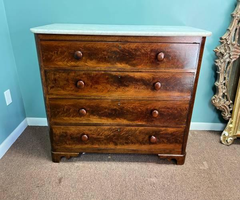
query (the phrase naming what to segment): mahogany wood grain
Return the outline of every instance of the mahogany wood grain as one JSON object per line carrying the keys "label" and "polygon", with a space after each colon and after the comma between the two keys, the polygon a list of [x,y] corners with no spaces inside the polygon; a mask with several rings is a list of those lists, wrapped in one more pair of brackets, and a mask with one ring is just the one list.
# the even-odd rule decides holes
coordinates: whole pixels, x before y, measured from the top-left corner
{"label": "mahogany wood grain", "polygon": [[197,64],[197,70],[195,75],[195,79],[194,86],[192,92],[192,97],[189,103],[189,112],[187,118],[187,125],[185,130],[183,146],[183,151],[182,149],[183,154],[186,154],[186,149],[187,143],[190,127],[192,115],[194,103],[195,102],[195,98],[196,94],[198,81],[199,77],[200,71],[202,60],[204,49],[206,38],[207,37],[203,37],[202,39],[201,46],[198,57],[197,56],[198,61],[197,59],[198,66]]}
{"label": "mahogany wood grain", "polygon": [[201,36],[192,37],[184,36],[178,36],[174,37],[170,36],[161,36],[163,37],[157,36],[150,36],[152,37],[146,36],[114,36],[108,35],[110,36],[98,35],[74,35],[46,34],[37,34],[39,39],[42,41],[70,41],[99,42],[138,42],[142,43],[146,42],[169,43],[182,43],[186,44],[187,43],[200,44],[202,40]]}
{"label": "mahogany wood grain", "polygon": [[[196,59],[199,49],[199,44],[185,44],[163,43],[126,43],[120,42],[116,43],[110,42],[94,42],[50,41],[41,41],[41,54],[44,67],[60,67],[65,68],[74,67],[75,69],[94,70],[107,70],[111,71],[116,70],[120,70],[124,71],[128,70],[158,70],[162,68],[172,69],[179,68],[187,69],[196,67]],[[74,57],[76,51],[82,51],[82,58],[79,60]],[[164,59],[160,61],[157,60],[159,52],[164,53]]]}
{"label": "mahogany wood grain", "polygon": [[190,99],[194,81],[194,73],[155,73],[125,72],[98,72],[63,70],[49,70],[45,71],[47,83],[46,87],[49,95],[72,97],[71,96],[85,97],[90,96],[101,97],[106,96],[109,98],[143,98],[163,100],[188,100]]}
{"label": "mahogany wood grain", "polygon": [[[38,34],[35,34],[36,47],[38,58],[39,65],[40,71],[41,80],[43,93],[44,100],[44,104],[47,116],[47,121],[49,126],[51,125],[50,120],[50,111],[48,99],[47,90],[47,85],[44,73],[45,73],[45,71],[43,67],[42,60],[41,51],[40,38]],[[50,141],[51,139],[51,133],[50,135]]]}
{"label": "mahogany wood grain", "polygon": [[[53,138],[53,151],[68,152],[90,152],[93,150],[98,151],[99,147],[102,151],[103,148],[109,150],[113,149],[117,152],[126,153],[157,153],[155,154],[165,153],[180,154],[182,149],[182,143],[184,131],[184,127],[180,128],[167,128],[145,127],[132,127],[110,126],[67,126],[52,126]],[[151,136],[155,136],[156,140],[153,144],[151,141]],[[87,135],[88,140],[82,140],[83,135]]]}
{"label": "mahogany wood grain", "polygon": [[[67,157],[78,156],[79,152],[118,153],[130,153],[157,154],[162,158],[173,159],[177,160],[177,164],[183,164],[185,160],[187,139],[191,120],[192,112],[203,52],[205,42],[205,38],[199,37],[158,37],[110,36],[64,35],[35,34],[43,88],[52,148],[52,160],[58,163],[63,156]],[[157,110],[159,114],[156,118],[152,116],[152,110]],[[81,115],[80,109],[86,109],[86,115]]]}
{"label": "mahogany wood grain", "polygon": [[[188,102],[184,101],[161,101],[139,100],[99,100],[91,99],[93,100],[77,99],[49,99],[49,105],[51,114],[51,123],[54,124],[112,124],[133,125],[131,124],[150,126],[185,126],[188,112]],[[82,116],[79,112],[80,109],[86,109],[86,115]],[[156,117],[152,116],[152,110],[158,110],[158,116]]]}

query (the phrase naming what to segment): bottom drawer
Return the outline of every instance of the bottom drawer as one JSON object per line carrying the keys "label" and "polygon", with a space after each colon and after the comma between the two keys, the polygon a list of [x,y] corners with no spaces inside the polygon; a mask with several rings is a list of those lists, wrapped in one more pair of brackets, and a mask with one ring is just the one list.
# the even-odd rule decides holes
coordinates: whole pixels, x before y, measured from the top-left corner
{"label": "bottom drawer", "polygon": [[113,127],[107,126],[54,126],[51,128],[52,140],[52,151],[71,152],[82,152],[125,153],[164,154],[162,153],[180,154],[182,151],[182,147],[184,131],[185,127],[179,128],[169,128],[147,127],[125,127],[117,126]]}

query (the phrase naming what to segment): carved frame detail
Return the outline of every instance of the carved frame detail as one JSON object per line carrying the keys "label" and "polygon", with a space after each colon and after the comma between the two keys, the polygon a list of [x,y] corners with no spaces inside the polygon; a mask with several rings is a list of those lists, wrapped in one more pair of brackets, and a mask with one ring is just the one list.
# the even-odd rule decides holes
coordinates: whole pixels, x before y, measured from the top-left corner
{"label": "carved frame detail", "polygon": [[237,6],[232,14],[233,19],[232,20],[230,25],[227,30],[227,31],[220,39],[221,45],[220,45],[214,50],[218,58],[214,61],[217,67],[217,73],[218,75],[217,80],[215,83],[216,89],[216,93],[212,98],[212,102],[215,107],[219,110],[222,111],[222,115],[225,120],[229,120],[231,118],[231,114],[233,107],[233,103],[227,91],[227,86],[229,78],[229,72],[231,69],[235,60],[237,60],[240,55],[240,46],[238,42],[240,23],[240,0],[238,0]]}
{"label": "carved frame detail", "polygon": [[239,82],[236,96],[235,100],[234,105],[232,116],[232,117],[229,121],[227,125],[220,138],[222,143],[226,145],[231,145],[236,138],[239,137],[240,137],[240,79],[239,77]]}

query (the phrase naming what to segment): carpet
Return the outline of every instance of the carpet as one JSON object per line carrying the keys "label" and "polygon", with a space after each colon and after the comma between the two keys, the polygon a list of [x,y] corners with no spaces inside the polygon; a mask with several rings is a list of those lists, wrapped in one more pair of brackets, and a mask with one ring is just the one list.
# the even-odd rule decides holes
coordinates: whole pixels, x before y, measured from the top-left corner
{"label": "carpet", "polygon": [[65,158],[59,163],[54,163],[51,161],[50,144],[47,127],[28,127],[0,161],[0,199],[3,200],[21,199],[25,200],[29,199],[52,200],[73,200],[77,199],[82,200],[165,200],[169,199],[200,200],[209,200],[213,199],[228,200],[240,200],[240,140],[235,140],[231,146],[224,146],[219,142],[220,132],[200,131],[191,131],[189,137],[187,148],[187,154],[185,164],[180,166],[166,160],[159,159],[156,155],[107,154],[93,154],[87,153],[78,157],[67,160]]}

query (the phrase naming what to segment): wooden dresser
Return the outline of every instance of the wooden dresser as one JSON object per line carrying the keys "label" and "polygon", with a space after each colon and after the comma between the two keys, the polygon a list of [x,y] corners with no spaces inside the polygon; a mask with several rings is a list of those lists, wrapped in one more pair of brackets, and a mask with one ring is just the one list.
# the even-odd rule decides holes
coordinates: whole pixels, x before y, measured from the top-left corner
{"label": "wooden dresser", "polygon": [[158,154],[159,158],[175,159],[178,164],[184,164],[186,152],[186,146],[196,90],[205,40],[211,33],[203,30],[185,27],[133,26],[81,25],[54,24],[30,29],[35,34],[47,115],[50,133],[52,152],[52,160],[57,163],[64,156],[68,158],[78,155],[83,152]]}

